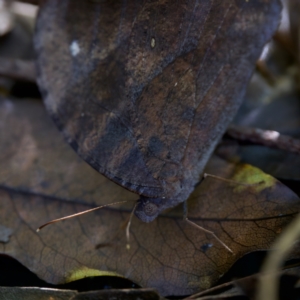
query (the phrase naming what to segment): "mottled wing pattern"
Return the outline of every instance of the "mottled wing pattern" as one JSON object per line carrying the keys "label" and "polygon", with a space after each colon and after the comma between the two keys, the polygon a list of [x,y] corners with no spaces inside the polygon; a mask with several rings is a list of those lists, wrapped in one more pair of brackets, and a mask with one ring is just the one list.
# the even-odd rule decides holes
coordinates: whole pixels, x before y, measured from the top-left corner
{"label": "mottled wing pattern", "polygon": [[131,103],[128,102],[126,92],[126,72],[125,68],[129,46],[127,41],[130,37],[137,13],[143,9],[142,1],[128,7],[125,1],[106,1],[98,3],[90,1],[73,0],[69,1],[50,1],[44,3],[38,20],[35,44],[37,49],[40,74],[39,82],[44,95],[46,106],[71,145],[84,159],[100,172],[122,185],[134,191],[154,197],[163,191],[159,181],[153,177],[147,167],[143,156],[139,148],[131,123]]}
{"label": "mottled wing pattern", "polygon": [[39,82],[47,108],[69,142],[79,155],[100,172],[117,183],[145,197],[162,199],[159,211],[185,201],[193,189],[213,149],[240,105],[244,91],[263,46],[271,37],[278,23],[280,8],[278,1],[270,0],[201,0],[113,1],[45,0],[38,18],[35,42],[38,56]]}

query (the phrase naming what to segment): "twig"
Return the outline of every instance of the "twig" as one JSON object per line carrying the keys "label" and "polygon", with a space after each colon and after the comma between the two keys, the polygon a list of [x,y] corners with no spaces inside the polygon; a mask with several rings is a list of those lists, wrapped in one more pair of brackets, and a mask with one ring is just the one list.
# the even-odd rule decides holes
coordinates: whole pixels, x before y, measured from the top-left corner
{"label": "twig", "polygon": [[36,73],[34,61],[28,61],[17,59],[11,59],[0,57],[0,76],[11,78],[17,80],[27,81],[31,82],[35,82],[36,80]]}
{"label": "twig", "polygon": [[279,149],[284,150],[295,153],[300,154],[300,140],[293,138],[289,136],[283,135],[276,131],[258,129],[258,128],[243,127],[239,126],[232,125],[228,128],[227,133],[228,135],[236,139],[244,141],[249,141],[253,143],[259,144],[270,147]]}

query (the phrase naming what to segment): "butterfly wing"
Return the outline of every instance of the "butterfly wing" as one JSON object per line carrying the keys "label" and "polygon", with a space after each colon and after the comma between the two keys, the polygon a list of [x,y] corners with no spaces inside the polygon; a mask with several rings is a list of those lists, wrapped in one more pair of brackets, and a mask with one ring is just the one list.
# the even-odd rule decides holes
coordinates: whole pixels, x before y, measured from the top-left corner
{"label": "butterfly wing", "polygon": [[150,197],[158,206],[156,215],[165,208],[172,207],[188,198],[215,146],[239,107],[247,84],[264,44],[270,39],[278,23],[280,8],[278,1],[271,0],[173,1],[169,0],[145,1],[120,1],[45,0],[38,18],[35,45],[38,53],[39,83],[48,110],[68,141],[79,155],[101,173],[117,183],[141,195],[143,200],[140,209],[145,210],[145,202]]}

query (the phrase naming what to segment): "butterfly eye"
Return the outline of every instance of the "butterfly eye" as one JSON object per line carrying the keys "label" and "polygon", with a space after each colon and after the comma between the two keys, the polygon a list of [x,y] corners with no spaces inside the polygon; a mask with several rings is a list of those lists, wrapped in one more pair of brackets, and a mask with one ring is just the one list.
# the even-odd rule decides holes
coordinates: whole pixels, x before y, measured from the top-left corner
{"label": "butterfly eye", "polygon": [[147,216],[153,216],[153,215],[157,214],[158,208],[158,206],[153,203],[149,202],[147,203],[146,203],[144,207],[144,211]]}

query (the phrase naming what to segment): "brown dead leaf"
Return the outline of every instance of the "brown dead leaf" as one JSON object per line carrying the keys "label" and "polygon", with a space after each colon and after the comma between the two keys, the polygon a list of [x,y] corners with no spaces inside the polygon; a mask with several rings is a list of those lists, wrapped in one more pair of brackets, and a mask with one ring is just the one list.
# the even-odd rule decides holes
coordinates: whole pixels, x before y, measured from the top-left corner
{"label": "brown dead leaf", "polygon": [[[253,250],[267,249],[283,227],[300,208],[299,198],[286,187],[271,177],[247,165],[234,165],[216,157],[210,161],[207,172],[244,182],[253,183],[265,182],[248,187],[221,182],[210,178],[206,179],[189,198],[189,218],[198,224],[216,233],[236,254],[231,254],[212,237],[192,227],[182,220],[182,212],[179,207],[149,224],[143,223],[134,217],[131,229],[131,249],[126,251],[125,231],[120,231],[120,225],[129,217],[130,209],[106,209],[47,227],[37,234],[35,230],[44,222],[89,208],[96,204],[111,200],[136,199],[135,195],[121,188],[99,174],[80,160],[77,156],[62,140],[39,102],[2,100],[0,104],[0,144],[1,148],[0,197],[0,224],[13,230],[9,240],[6,244],[0,243],[0,252],[14,257],[44,280],[53,283],[63,283],[75,273],[81,270],[92,269],[114,272],[132,280],[142,286],[155,288],[163,295],[188,295],[207,288],[216,282],[221,275],[225,273],[238,258]],[[106,245],[96,250],[95,246],[100,243]]]}
{"label": "brown dead leaf", "polygon": [[[58,131],[52,124],[45,110],[41,107],[41,103],[35,100],[19,101],[13,101],[9,99],[1,99],[0,106],[1,117],[0,120],[0,151],[1,155],[0,160],[1,165],[0,172],[0,182],[2,186],[22,191],[27,192],[60,198],[65,200],[80,201],[95,205],[105,204],[126,199],[131,200],[137,200],[138,196],[130,192],[107,180],[78,157],[63,140]],[[111,189],[115,190],[113,193],[107,192]]]}

